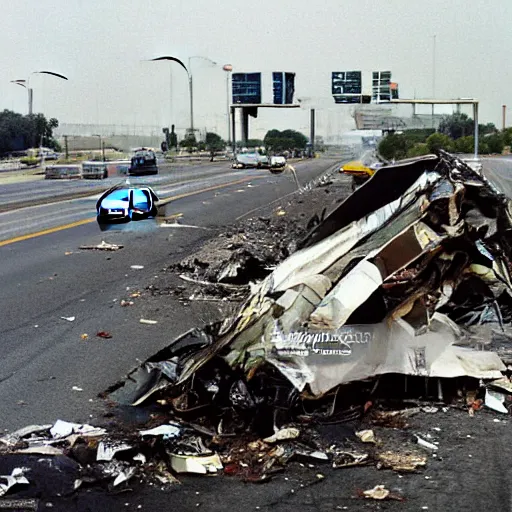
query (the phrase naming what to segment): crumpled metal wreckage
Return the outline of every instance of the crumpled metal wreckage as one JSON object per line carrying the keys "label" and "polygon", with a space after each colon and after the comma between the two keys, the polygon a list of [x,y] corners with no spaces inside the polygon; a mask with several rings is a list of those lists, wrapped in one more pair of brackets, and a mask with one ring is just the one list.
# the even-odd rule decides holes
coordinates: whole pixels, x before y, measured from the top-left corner
{"label": "crumpled metal wreckage", "polygon": [[[292,458],[316,463],[330,461],[336,469],[372,463],[399,471],[413,471],[425,465],[426,455],[418,451],[367,454],[348,441],[328,445],[307,427],[312,419],[333,418],[338,400],[353,404],[342,412],[342,421],[356,420],[367,407],[352,406],[358,397],[354,385],[371,389],[377,376],[388,374],[443,378],[468,377],[489,381],[486,396],[487,406],[504,413],[509,405],[505,398],[512,384],[502,373],[508,368],[481,338],[491,332],[511,341],[512,310],[511,257],[512,187],[506,177],[497,181],[444,152],[383,167],[309,232],[295,252],[252,289],[235,317],[187,332],[130,373],[127,379],[109,392],[109,397],[120,404],[141,405],[160,391],[158,403],[170,407],[174,421],[155,425],[123,440],[101,428],[59,421],[53,425],[34,425],[0,437],[0,449],[21,456],[53,457],[68,453],[83,466],[73,489],[91,482],[106,480],[116,487],[149,470],[158,482],[174,485],[178,480],[169,472],[211,474],[223,469],[225,474],[236,474],[251,482],[266,481]],[[375,424],[401,424],[418,408],[389,412],[373,411]],[[0,482],[0,495],[16,483],[28,483],[18,470]],[[420,448],[434,449],[438,446],[417,437]],[[475,340],[481,341],[478,351],[473,348]],[[145,466],[149,457],[158,463]],[[264,433],[256,442],[248,438]],[[298,429],[291,420],[302,422]]]}
{"label": "crumpled metal wreckage", "polygon": [[[466,327],[489,323],[498,328],[511,319],[512,307],[511,255],[512,203],[512,183],[504,177],[489,176],[442,150],[438,155],[429,155],[382,167],[308,234],[298,245],[298,249],[255,287],[235,317],[210,328],[208,334],[198,329],[185,334],[135,372],[139,376],[111,395],[126,403],[141,404],[156,391],[166,388],[178,395],[194,388],[201,373],[232,371],[247,388],[261,369],[274,368],[303,397],[317,400],[340,385],[392,373],[422,377],[499,379],[506,367],[495,352],[472,349],[467,343]],[[219,394],[219,381],[212,380],[202,388],[212,396]],[[242,400],[247,404],[254,398],[248,390]]]}

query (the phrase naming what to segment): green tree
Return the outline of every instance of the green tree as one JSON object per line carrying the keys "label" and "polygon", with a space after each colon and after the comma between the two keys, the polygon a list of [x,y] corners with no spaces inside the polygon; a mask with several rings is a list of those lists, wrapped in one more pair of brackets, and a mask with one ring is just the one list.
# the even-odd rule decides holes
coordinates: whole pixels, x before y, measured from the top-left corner
{"label": "green tree", "polygon": [[496,154],[500,154],[503,152],[505,144],[504,143],[504,138],[501,134],[497,133],[492,134],[485,137],[485,141],[487,144],[490,153]]}
{"label": "green tree", "polygon": [[439,132],[449,136],[453,139],[457,139],[472,134],[474,130],[474,122],[467,114],[461,113],[454,113],[454,114],[443,117],[439,125]]}
{"label": "green tree", "polygon": [[5,109],[0,115],[0,153],[6,153],[24,150],[30,147],[42,145],[54,149],[58,149],[58,144],[53,135],[53,130],[58,127],[58,120],[54,118],[47,120],[43,114],[38,114],[29,116],[25,116]]}
{"label": "green tree", "polygon": [[301,133],[290,129],[282,131],[276,130],[274,129],[267,132],[263,141],[266,148],[274,152],[277,152],[289,150],[301,150],[306,148],[308,141],[307,137]]}
{"label": "green tree", "polygon": [[449,136],[442,133],[434,133],[427,138],[426,143],[430,152],[435,152],[440,149],[448,151],[453,151],[454,147],[452,139]]}
{"label": "green tree", "polygon": [[391,133],[382,139],[378,147],[378,151],[383,158],[387,160],[398,160],[406,158],[408,152],[412,145],[405,134],[397,134]]}
{"label": "green tree", "polygon": [[505,146],[511,146],[512,144],[512,128],[505,128],[502,133],[503,137],[503,141]]}
{"label": "green tree", "polygon": [[207,132],[205,139],[206,148],[210,153],[210,161],[213,161],[215,153],[224,149],[226,145],[224,140],[217,134],[213,132]]}
{"label": "green tree", "polygon": [[249,148],[253,148],[260,147],[264,146],[264,142],[262,140],[258,139],[248,139],[244,145],[245,147]]}
{"label": "green tree", "polygon": [[187,133],[186,137],[180,142],[180,146],[183,148],[187,148],[187,152],[192,153],[197,146],[196,136],[192,133]]}
{"label": "green tree", "polygon": [[490,134],[494,134],[498,133],[498,129],[496,127],[493,123],[488,123],[484,125],[483,124],[479,124],[479,134],[484,136]]}

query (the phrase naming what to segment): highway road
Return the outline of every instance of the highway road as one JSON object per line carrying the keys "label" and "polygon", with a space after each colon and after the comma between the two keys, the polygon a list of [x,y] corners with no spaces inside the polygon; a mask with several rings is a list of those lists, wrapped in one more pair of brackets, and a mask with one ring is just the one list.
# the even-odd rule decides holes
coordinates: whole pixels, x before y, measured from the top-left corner
{"label": "highway road", "polygon": [[[5,211],[14,206],[18,206],[26,202],[47,202],[59,198],[92,193],[101,189],[105,190],[118,182],[123,181],[124,177],[112,177],[102,180],[77,180],[73,179],[61,180],[39,180],[21,183],[11,183],[3,184],[0,180],[0,211]],[[132,182],[143,182],[155,186],[167,184],[174,184],[186,181],[207,178],[213,175],[231,170],[228,161],[209,163],[179,163],[173,164],[163,163],[159,164],[159,175],[129,177]]]}
{"label": "highway road", "polygon": [[505,157],[485,158],[484,157],[483,162],[484,173],[502,193],[510,195],[512,192],[512,156]]}
{"label": "highway road", "polygon": [[[21,209],[0,215],[1,298],[0,303],[2,362],[0,366],[0,429],[12,429],[35,423],[50,423],[59,418],[74,421],[87,421],[102,408],[102,402],[97,395],[116,382],[141,361],[167,345],[174,338],[191,327],[204,324],[206,318],[186,317],[141,301],[129,307],[120,307],[119,302],[134,291],[143,290],[163,268],[187,255],[236,219],[254,209],[295,192],[296,186],[289,175],[274,176],[267,171],[248,170],[232,171],[226,162],[193,170],[196,178],[180,183],[154,184],[156,190],[174,199],[167,207],[166,215],[179,215],[182,225],[196,227],[170,228],[155,228],[134,232],[100,232],[94,218],[95,198],[80,199]],[[317,159],[298,163],[295,167],[303,184],[333,167],[335,160]],[[125,245],[123,249],[111,253],[78,250],[81,245],[94,245],[103,241]],[[157,319],[158,325],[140,325],[140,318]],[[104,330],[112,333],[112,339],[97,338],[96,333]],[[82,340],[82,334],[88,334],[88,340]],[[143,269],[132,269],[137,264]]]}
{"label": "highway road", "polygon": [[[20,237],[25,238],[43,231],[56,229],[94,222],[96,218],[96,203],[102,192],[85,197],[55,202],[59,197],[59,193],[54,197],[51,203],[28,207],[11,209],[0,213],[0,247],[7,240]],[[214,190],[220,189],[230,184],[241,184],[253,180],[257,180],[269,177],[269,170],[249,170],[245,172],[234,171],[225,163],[221,165],[215,165],[210,168],[204,167],[181,173],[180,176],[166,176],[130,177],[130,183],[147,184],[151,186],[160,199],[189,196],[205,189]],[[38,191],[38,195],[25,198],[28,202],[34,198],[46,197],[47,191]],[[112,179],[105,189],[117,183],[124,183],[126,179]],[[133,222],[131,228],[137,228]],[[62,188],[58,190],[63,194]]]}

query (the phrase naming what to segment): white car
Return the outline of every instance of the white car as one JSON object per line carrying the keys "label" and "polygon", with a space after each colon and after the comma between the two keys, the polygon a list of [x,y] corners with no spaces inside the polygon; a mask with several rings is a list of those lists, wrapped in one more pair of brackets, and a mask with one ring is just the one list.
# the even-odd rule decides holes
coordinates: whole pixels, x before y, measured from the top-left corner
{"label": "white car", "polygon": [[286,164],[286,158],[282,156],[272,156],[270,159],[270,167],[273,168],[281,168],[285,166]]}

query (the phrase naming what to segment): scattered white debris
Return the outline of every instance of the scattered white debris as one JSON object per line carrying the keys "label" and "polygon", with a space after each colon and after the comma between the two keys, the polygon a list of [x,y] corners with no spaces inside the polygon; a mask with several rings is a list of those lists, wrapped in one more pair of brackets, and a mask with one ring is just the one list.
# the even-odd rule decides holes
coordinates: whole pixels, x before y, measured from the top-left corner
{"label": "scattered white debris", "polygon": [[[131,467],[120,473],[118,475],[114,481],[112,486],[116,486],[123,482],[127,481],[135,474],[136,468],[132,467]],[[139,508],[141,508],[140,505]]]}
{"label": "scattered white debris", "polygon": [[487,389],[486,388],[485,401],[485,406],[497,412],[507,414],[509,413],[508,409],[504,405],[506,397],[503,393]]}
{"label": "scattered white debris", "polygon": [[123,248],[125,246],[121,245],[107,243],[103,240],[101,243],[95,246],[82,246],[81,245],[80,250],[98,250],[111,251],[115,251]]}
{"label": "scattered white debris", "polygon": [[158,322],[154,320],[144,319],[140,319],[140,323],[142,324],[153,325],[158,323]]}
{"label": "scattered white debris", "polygon": [[416,435],[417,441],[420,446],[427,448],[431,450],[438,450],[438,446],[425,440],[420,437]]}
{"label": "scattered white debris", "polygon": [[74,316],[70,316],[72,317],[61,317],[61,319],[71,322],[75,321],[76,317]]}
{"label": "scattered white debris", "polygon": [[116,453],[119,452],[128,450],[132,448],[132,446],[124,443],[108,443],[103,441],[98,444],[97,455],[96,461],[111,461]]}
{"label": "scattered white debris", "polygon": [[370,498],[378,500],[383,500],[389,496],[390,492],[387,488],[386,490],[384,485],[378,485],[373,488],[374,489],[367,490],[363,492],[364,496]]}
{"label": "scattered white debris", "polygon": [[57,420],[53,427],[49,430],[53,438],[61,438],[66,437],[72,434],[79,434],[85,436],[100,436],[106,434],[106,430],[102,428],[94,427],[90,425],[73,423],[62,420]]}
{"label": "scattered white debris", "polygon": [[140,431],[140,436],[158,436],[162,435],[164,439],[176,437],[180,434],[182,429],[178,425],[169,424],[167,425],[161,425],[150,430]]}
{"label": "scattered white debris", "polygon": [[364,443],[375,443],[376,441],[375,436],[373,430],[361,430],[363,431],[356,432],[356,436]]}
{"label": "scattered white debris", "polygon": [[140,453],[136,455],[133,458],[134,461],[138,461],[142,463],[143,464],[145,464],[147,460],[145,456],[142,454]]}
{"label": "scattered white debris", "polygon": [[271,436],[263,439],[264,442],[268,443],[272,443],[280,441],[298,438],[301,432],[296,428],[284,428],[276,432]]}

